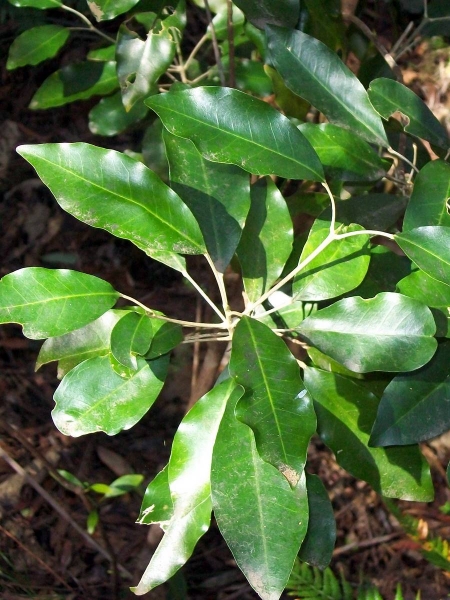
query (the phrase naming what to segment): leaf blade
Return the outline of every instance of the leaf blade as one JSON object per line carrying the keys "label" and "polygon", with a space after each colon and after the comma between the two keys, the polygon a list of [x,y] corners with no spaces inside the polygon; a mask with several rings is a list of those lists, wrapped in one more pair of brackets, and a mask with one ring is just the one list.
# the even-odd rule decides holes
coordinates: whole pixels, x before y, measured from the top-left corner
{"label": "leaf blade", "polygon": [[55,25],[41,25],[25,31],[16,38],[10,47],[6,67],[9,71],[25,65],[36,65],[43,61],[56,55],[69,38],[70,33],[69,29]]}
{"label": "leaf blade", "polygon": [[394,236],[395,240],[408,257],[418,265],[422,270],[433,278],[450,286],[450,227],[440,226],[423,226]]}

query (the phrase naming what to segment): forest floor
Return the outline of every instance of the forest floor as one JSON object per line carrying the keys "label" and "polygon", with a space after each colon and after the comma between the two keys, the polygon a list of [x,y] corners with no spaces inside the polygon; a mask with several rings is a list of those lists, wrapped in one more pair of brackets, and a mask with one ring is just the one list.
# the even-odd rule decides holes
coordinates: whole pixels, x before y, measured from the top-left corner
{"label": "forest floor", "polygon": [[[72,439],[59,434],[51,420],[52,396],[57,384],[55,368],[51,365],[33,371],[40,343],[22,337],[20,326],[1,326],[0,333],[0,450],[7,460],[0,459],[0,599],[7,600],[22,598],[92,600],[136,598],[127,588],[137,583],[159,540],[159,529],[136,525],[143,489],[99,503],[100,525],[92,535],[86,532],[88,514],[99,502],[98,494],[66,487],[57,470],[65,470],[83,482],[108,484],[123,474],[142,474],[146,485],[167,462],[172,439],[191,394],[192,351],[177,352],[168,382],[154,408],[130,431],[125,431],[112,438],[102,434]],[[134,148],[140,139],[136,131],[113,139],[92,135],[87,126],[87,113],[95,102],[76,103],[49,111],[30,111],[26,106],[37,87],[56,66],[54,60],[44,66],[7,72],[4,61],[0,62],[0,276],[25,266],[68,267],[103,277],[119,290],[177,318],[195,319],[196,299],[179,277],[148,258],[129,243],[82,224],[62,211],[32,170],[14,151],[20,143],[65,142],[83,141],[116,149]],[[411,539],[377,494],[364,482],[357,481],[337,466],[333,456],[318,439],[312,441],[307,470],[320,476],[328,489],[337,518],[337,543],[331,567],[356,585],[368,581],[378,586],[385,600],[393,599],[397,582],[402,584],[405,600],[413,599],[419,589],[423,600],[440,600],[449,596],[450,577],[427,561],[421,553],[427,534],[450,540],[450,491],[446,482],[445,469],[450,457],[450,439],[445,436],[422,448],[431,465],[437,496],[432,504],[398,502],[401,512],[419,520],[418,540]],[[214,524],[174,582],[149,593],[145,598],[190,598],[194,600],[256,599]],[[447,112],[441,80],[420,79],[413,65],[404,71],[439,113]],[[15,32],[8,22],[0,26],[0,56],[5,56]]]}

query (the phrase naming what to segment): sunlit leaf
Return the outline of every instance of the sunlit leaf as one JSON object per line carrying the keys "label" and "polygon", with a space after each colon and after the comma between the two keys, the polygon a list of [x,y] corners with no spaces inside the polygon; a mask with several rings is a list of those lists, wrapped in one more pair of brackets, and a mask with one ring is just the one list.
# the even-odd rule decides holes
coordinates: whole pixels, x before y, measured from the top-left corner
{"label": "sunlit leaf", "polygon": [[46,269],[38,267],[31,267],[18,270],[3,277],[0,281],[0,323],[20,323],[23,327],[23,334],[32,339],[38,339],[59,336],[84,326],[99,317],[115,304],[119,296],[110,284],[96,277],[75,271]]}
{"label": "sunlit leaf", "polygon": [[373,448],[368,446],[370,431],[374,422],[379,401],[362,383],[339,375],[307,367],[305,371],[305,384],[314,399],[318,422],[318,432],[324,442],[335,454],[337,462],[352,475],[369,483],[375,491],[385,496],[425,502],[431,501],[433,497],[433,487],[428,466],[417,446],[386,448]]}
{"label": "sunlit leaf", "polygon": [[[146,100],[146,104],[160,116],[165,127],[174,135],[191,139],[204,157],[211,161],[235,164],[252,173],[262,175],[275,174],[285,178],[323,180],[323,172],[318,158],[308,141],[291,122],[268,104],[237,90],[218,87],[200,87],[181,91],[153,96]],[[246,116],[251,114],[251,120]]]}
{"label": "sunlit leaf", "polygon": [[161,391],[168,369],[168,356],[147,363],[144,359],[138,358],[137,371],[130,378],[122,378],[112,367],[108,355],[88,359],[79,364],[66,375],[54,394],[56,405],[51,414],[56,426],[62,433],[76,437],[89,433],[103,431],[109,435],[114,435],[123,430],[129,429],[139,421],[150,408]]}
{"label": "sunlit leaf", "polygon": [[138,3],[139,0],[86,0],[89,8],[97,21],[102,21],[112,19],[121,14],[125,13]]}
{"label": "sunlit leaf", "polygon": [[62,1],[58,0],[8,0],[13,6],[20,7],[27,7],[39,9],[43,10],[50,8],[57,8],[62,5]]}
{"label": "sunlit leaf", "polygon": [[395,235],[395,240],[408,257],[418,265],[422,270],[433,278],[450,285],[450,227],[440,226],[424,226]]}
{"label": "sunlit leaf", "polygon": [[70,34],[70,30],[64,27],[53,25],[41,25],[25,31],[16,38],[10,47],[6,67],[10,70],[26,65],[36,65],[43,61],[56,55],[59,50],[66,42]]}
{"label": "sunlit leaf", "polygon": [[403,231],[408,231],[425,225],[430,226],[450,226],[449,202],[450,198],[450,164],[441,160],[435,160],[428,163],[424,166],[416,176],[414,180],[414,187],[405,214],[403,222]]}
{"label": "sunlit leaf", "polygon": [[152,336],[152,320],[146,315],[130,311],[117,322],[111,332],[111,352],[116,360],[126,367],[132,369],[137,369],[137,355],[145,355],[150,347]]}
{"label": "sunlit leaf", "polygon": [[438,308],[446,308],[450,306],[450,285],[437,280],[431,277],[421,270],[415,270],[397,283],[398,292],[416,299],[431,307]]}
{"label": "sunlit leaf", "polygon": [[435,352],[437,343],[433,336],[436,330],[434,319],[429,309],[421,303],[411,298],[398,294],[386,292],[366,300],[359,297],[346,298],[316,312],[301,323],[297,331],[310,343],[354,372],[385,371],[390,372],[401,371],[411,371],[421,367],[429,361]]}

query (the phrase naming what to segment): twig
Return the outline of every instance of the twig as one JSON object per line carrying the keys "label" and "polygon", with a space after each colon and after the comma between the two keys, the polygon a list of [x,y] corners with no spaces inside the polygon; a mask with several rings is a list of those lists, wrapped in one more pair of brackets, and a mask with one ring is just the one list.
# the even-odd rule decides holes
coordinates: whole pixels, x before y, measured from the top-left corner
{"label": "twig", "polygon": [[[18,463],[0,446],[0,455],[11,467],[14,471],[22,476],[26,481],[30,485],[50,504],[55,511],[73,527],[86,542],[109,561],[113,564],[114,560],[113,557],[85,531],[79,526],[65,509]],[[123,565],[118,564],[118,569],[127,577],[132,578],[131,574]]]}
{"label": "twig", "polygon": [[211,30],[211,34],[214,54],[218,70],[221,86],[225,87],[226,85],[223,64],[221,60],[219,47],[214,25],[212,21],[212,15],[210,9],[208,0],[204,0],[205,8],[208,20]]}
{"label": "twig", "polygon": [[117,41],[115,39],[105,34],[91,23],[87,17],[78,11],[66,5],[62,4],[59,8],[60,8],[75,15],[82,20],[86,24],[88,29],[93,32],[102,37],[113,44]]}
{"label": "twig", "polygon": [[373,538],[359,542],[350,543],[334,550],[333,554],[333,558],[337,557],[348,552],[353,551],[357,552],[378,545],[388,542],[403,535],[403,531],[393,532],[393,533]]}

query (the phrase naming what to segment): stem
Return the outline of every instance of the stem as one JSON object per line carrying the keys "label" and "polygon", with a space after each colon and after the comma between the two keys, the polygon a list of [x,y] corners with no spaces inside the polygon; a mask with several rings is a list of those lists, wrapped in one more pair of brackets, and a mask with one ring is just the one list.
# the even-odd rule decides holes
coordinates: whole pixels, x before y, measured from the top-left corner
{"label": "stem", "polygon": [[194,322],[175,319],[164,316],[158,314],[154,311],[137,300],[124,294],[119,293],[120,297],[132,302],[144,309],[152,318],[156,318],[165,321],[174,323],[186,327],[216,329],[224,329],[228,327],[226,323],[215,324],[209,323],[198,323]]}
{"label": "stem", "polygon": [[336,217],[336,205],[333,194],[332,193],[330,188],[326,182],[321,183],[327,192],[330,199],[332,215],[331,217],[330,228],[330,234],[334,234],[335,229]]}
{"label": "stem", "polygon": [[339,240],[358,235],[363,235],[380,236],[385,237],[391,240],[395,240],[395,235],[375,230],[368,230],[366,229],[364,230],[348,232],[343,234],[334,234],[334,239]]}
{"label": "stem", "polygon": [[86,24],[89,29],[113,44],[117,41],[116,40],[95,27],[90,21],[87,17],[80,12],[66,5],[62,4],[60,8],[75,15],[82,20]]}
{"label": "stem", "polygon": [[205,255],[204,255],[215,277],[219,290],[221,297],[223,307],[226,317],[224,325],[230,330],[231,326],[230,310],[229,305],[228,299],[225,287],[224,282],[223,274],[218,271],[215,266],[211,258],[207,252]]}
{"label": "stem", "polygon": [[207,16],[211,30],[211,34],[214,53],[215,58],[219,74],[220,82],[222,87],[226,87],[223,65],[221,60],[219,47],[217,38],[213,22],[208,0],[204,0],[205,8]]}
{"label": "stem", "polygon": [[185,63],[184,64],[184,70],[186,71],[189,67],[194,59],[196,55],[205,42],[209,40],[209,36],[206,32],[195,46],[188,57]]}
{"label": "stem", "polygon": [[401,159],[401,160],[407,164],[418,174],[419,170],[411,161],[401,154],[390,147],[389,146],[388,151],[389,153]]}
{"label": "stem", "polygon": [[190,282],[200,295],[201,295],[220,318],[222,322],[226,323],[228,321],[224,315],[217,307],[214,303],[195,280],[186,272],[182,273],[186,279]]}

